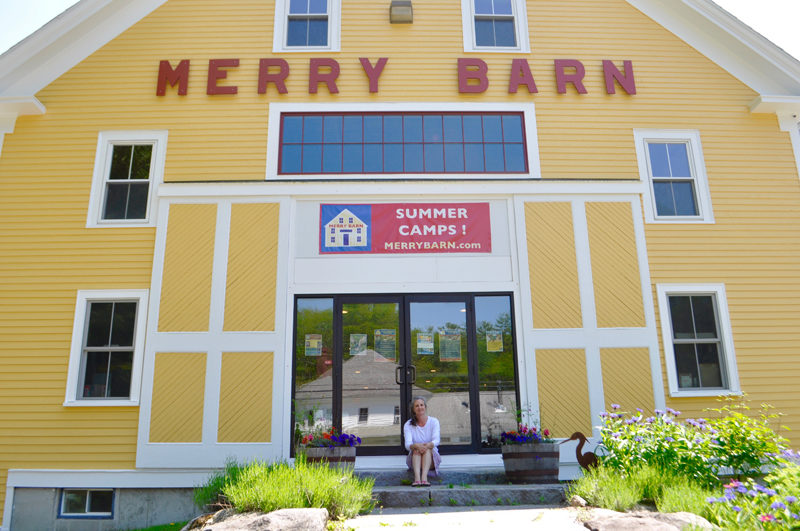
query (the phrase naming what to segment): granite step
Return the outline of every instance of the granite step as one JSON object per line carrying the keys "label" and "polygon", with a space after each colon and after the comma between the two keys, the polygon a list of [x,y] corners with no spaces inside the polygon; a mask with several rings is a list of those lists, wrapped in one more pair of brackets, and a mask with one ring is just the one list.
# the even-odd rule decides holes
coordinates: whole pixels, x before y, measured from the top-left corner
{"label": "granite step", "polygon": [[393,486],[377,486],[372,490],[378,507],[391,508],[402,508],[436,506],[468,507],[473,506],[516,506],[520,505],[533,506],[550,506],[564,504],[566,484],[495,485],[447,484],[427,487]]}

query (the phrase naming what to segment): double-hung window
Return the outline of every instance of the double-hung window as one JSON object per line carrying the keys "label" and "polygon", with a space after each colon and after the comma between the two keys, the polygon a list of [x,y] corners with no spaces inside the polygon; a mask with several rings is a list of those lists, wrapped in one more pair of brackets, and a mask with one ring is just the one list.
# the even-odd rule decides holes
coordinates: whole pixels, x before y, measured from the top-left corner
{"label": "double-hung window", "polygon": [[66,405],[134,405],[138,399],[145,326],[144,318],[147,301],[147,290],[123,290],[119,291],[82,291],[78,292],[69,369],[67,381]]}
{"label": "double-hung window", "polygon": [[525,0],[462,0],[462,13],[465,52],[489,51],[508,52],[530,52]]}
{"label": "double-hung window", "polygon": [[163,131],[107,131],[99,134],[87,224],[88,227],[154,226],[154,201],[158,185],[163,179],[167,133]]}
{"label": "double-hung window", "polygon": [[340,51],[340,20],[341,0],[276,0],[273,52],[280,52],[318,50]]}
{"label": "double-hung window", "polygon": [[646,184],[645,191],[645,214],[647,222],[713,222],[713,216],[699,133],[695,131],[634,130],[641,181]]}
{"label": "double-hung window", "polygon": [[658,285],[658,294],[663,336],[670,388],[673,396],[708,396],[739,391],[737,373],[724,287],[720,285]]}

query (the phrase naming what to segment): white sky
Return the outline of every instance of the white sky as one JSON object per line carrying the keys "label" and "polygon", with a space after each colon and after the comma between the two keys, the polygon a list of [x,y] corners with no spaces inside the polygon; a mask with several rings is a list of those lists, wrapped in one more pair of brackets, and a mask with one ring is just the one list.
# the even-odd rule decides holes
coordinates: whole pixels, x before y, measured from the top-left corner
{"label": "white sky", "polygon": [[[796,58],[800,58],[800,30],[798,26],[800,19],[800,0],[713,0],[718,4],[792,55]],[[2,53],[75,3],[77,0],[0,0],[0,53]]]}

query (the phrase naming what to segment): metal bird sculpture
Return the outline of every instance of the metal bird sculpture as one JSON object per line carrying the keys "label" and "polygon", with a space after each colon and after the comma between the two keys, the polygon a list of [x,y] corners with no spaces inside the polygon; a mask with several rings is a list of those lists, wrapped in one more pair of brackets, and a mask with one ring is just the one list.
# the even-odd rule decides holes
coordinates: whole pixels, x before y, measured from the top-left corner
{"label": "metal bird sculpture", "polygon": [[591,452],[582,453],[583,446],[587,443],[587,438],[580,432],[574,432],[570,438],[562,442],[562,444],[570,441],[577,440],[579,441],[576,449],[576,458],[581,467],[586,470],[596,467],[598,464],[598,459],[595,453]]}

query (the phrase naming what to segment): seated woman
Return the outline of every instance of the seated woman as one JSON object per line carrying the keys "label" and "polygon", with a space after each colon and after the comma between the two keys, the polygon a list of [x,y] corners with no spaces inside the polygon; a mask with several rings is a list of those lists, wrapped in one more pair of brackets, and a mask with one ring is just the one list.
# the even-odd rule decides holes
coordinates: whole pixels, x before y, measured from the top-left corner
{"label": "seated woman", "polygon": [[407,458],[407,465],[414,473],[415,478],[412,487],[430,486],[427,474],[438,475],[438,470],[441,459],[437,448],[440,442],[440,428],[439,421],[435,418],[427,415],[427,405],[425,399],[421,397],[415,397],[410,404],[410,418],[404,425],[405,448],[409,451]]}

